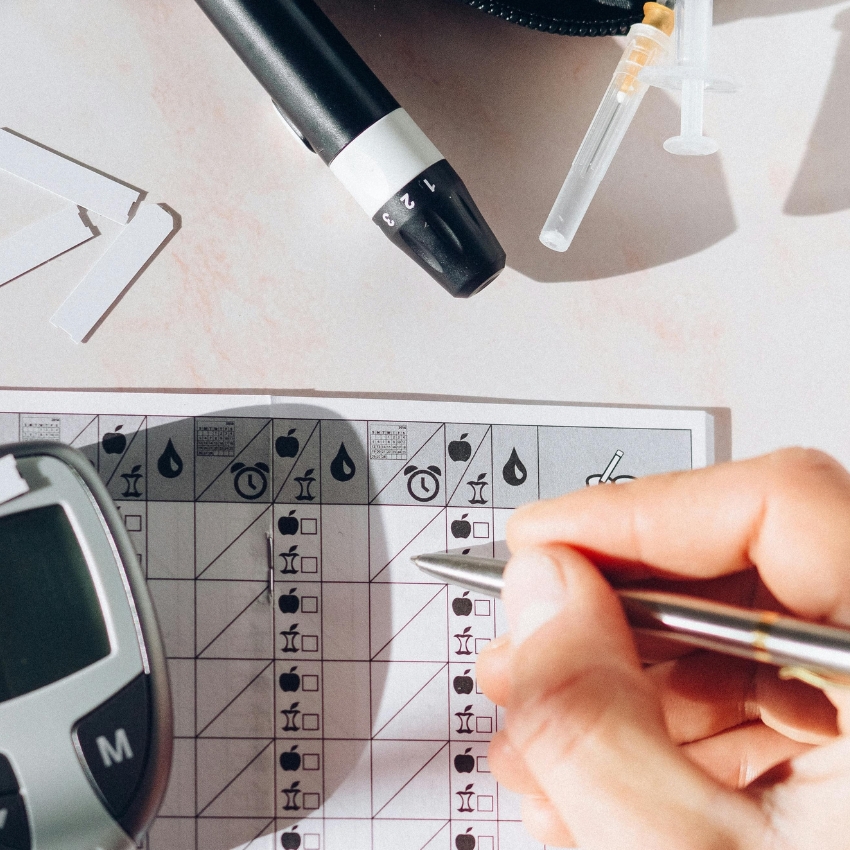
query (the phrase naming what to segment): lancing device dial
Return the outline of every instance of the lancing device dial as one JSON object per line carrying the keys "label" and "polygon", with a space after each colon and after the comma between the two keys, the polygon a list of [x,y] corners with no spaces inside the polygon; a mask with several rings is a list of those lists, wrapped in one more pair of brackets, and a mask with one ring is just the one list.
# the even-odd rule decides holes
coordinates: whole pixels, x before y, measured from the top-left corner
{"label": "lancing device dial", "polygon": [[[319,155],[366,212],[399,247],[455,297],[468,297],[490,283],[505,266],[505,253],[457,174],[430,140],[372,72],[313,0],[196,0],[269,94],[289,127],[303,144]],[[436,187],[413,199],[412,184]]]}
{"label": "lancing device dial", "polygon": [[165,790],[170,769],[173,737],[171,705],[161,640],[138,561],[119,514],[88,460],[74,449],[53,442],[0,446],[0,459],[26,492],[0,503],[0,848],[15,850],[129,850],[137,845],[156,813]]}

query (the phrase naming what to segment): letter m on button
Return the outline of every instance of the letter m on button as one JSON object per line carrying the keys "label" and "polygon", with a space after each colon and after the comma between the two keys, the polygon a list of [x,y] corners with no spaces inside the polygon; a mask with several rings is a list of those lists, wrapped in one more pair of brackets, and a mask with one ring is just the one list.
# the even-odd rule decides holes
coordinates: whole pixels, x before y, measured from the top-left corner
{"label": "letter m on button", "polygon": [[133,758],[133,753],[125,730],[122,728],[116,730],[114,746],[105,736],[100,736],[95,740],[102,760],[105,767],[109,768],[115,763],[121,763],[125,758],[129,760]]}

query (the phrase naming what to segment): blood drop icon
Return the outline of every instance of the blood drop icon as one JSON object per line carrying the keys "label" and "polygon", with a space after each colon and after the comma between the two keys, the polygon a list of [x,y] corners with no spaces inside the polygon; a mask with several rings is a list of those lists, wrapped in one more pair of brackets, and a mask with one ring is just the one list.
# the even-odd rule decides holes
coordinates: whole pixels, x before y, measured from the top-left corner
{"label": "blood drop icon", "polygon": [[157,467],[160,474],[167,479],[173,479],[179,477],[183,470],[184,465],[182,459],[174,447],[173,441],[169,438],[165,449],[157,461]]}
{"label": "blood drop icon", "polygon": [[503,469],[503,477],[506,483],[511,486],[520,486],[526,482],[528,475],[527,469],[519,458],[516,448],[514,447],[508,460]]}
{"label": "blood drop icon", "polygon": [[355,464],[347,452],[344,442],[341,442],[340,447],[335,457],[331,462],[330,469],[333,478],[341,482],[346,482],[350,480],[354,477],[356,470]]}

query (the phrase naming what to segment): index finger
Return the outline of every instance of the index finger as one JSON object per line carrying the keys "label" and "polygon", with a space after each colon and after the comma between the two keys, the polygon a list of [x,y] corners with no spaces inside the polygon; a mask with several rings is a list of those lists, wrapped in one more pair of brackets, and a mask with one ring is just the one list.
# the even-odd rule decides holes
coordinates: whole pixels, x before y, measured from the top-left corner
{"label": "index finger", "polygon": [[623,484],[598,486],[518,509],[508,522],[507,542],[511,550],[561,543],[581,550],[598,564],[611,566],[638,565],[667,578],[706,579],[730,574],[755,565],[763,582],[782,605],[810,619],[825,619],[850,625],[850,474],[829,456],[815,450],[785,449],[761,457],[685,472],[648,477]]}

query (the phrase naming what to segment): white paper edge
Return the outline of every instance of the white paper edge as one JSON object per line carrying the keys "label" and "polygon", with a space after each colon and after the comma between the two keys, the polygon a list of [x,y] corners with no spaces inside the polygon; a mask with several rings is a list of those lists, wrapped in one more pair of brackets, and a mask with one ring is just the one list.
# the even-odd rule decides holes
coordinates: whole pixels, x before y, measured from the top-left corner
{"label": "white paper edge", "polygon": [[172,215],[159,205],[143,204],[131,222],[122,231],[87,274],[71,292],[50,319],[51,324],[63,330],[78,344],[84,340],[174,230],[176,223]]}
{"label": "white paper edge", "polygon": [[714,462],[714,416],[703,410],[577,405],[534,402],[491,402],[323,397],[317,395],[291,396],[196,393],[21,391],[0,391],[0,412],[110,414],[186,417],[212,415],[251,415],[270,418],[282,416],[284,406],[289,417],[301,410],[308,416],[355,420],[407,420],[412,421],[523,425],[669,429],[691,431],[692,468],[701,468]]}
{"label": "white paper edge", "polygon": [[68,206],[49,216],[41,219],[9,235],[0,242],[0,287],[96,236],[96,232],[84,221],[79,207]]}
{"label": "white paper edge", "polygon": [[45,148],[3,127],[0,131],[0,168],[37,186],[72,201],[76,204],[121,224],[126,224],[135,205],[141,197],[141,192]]}

